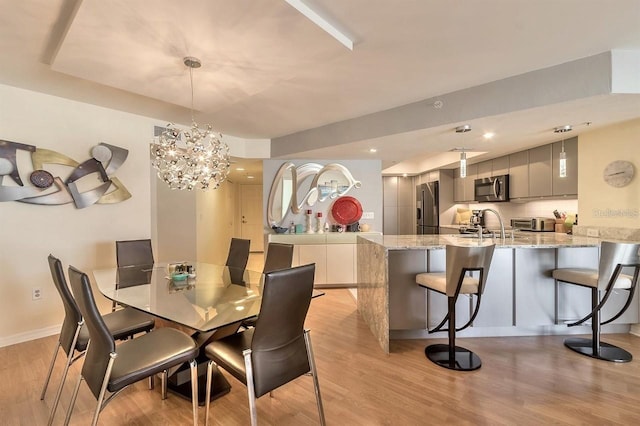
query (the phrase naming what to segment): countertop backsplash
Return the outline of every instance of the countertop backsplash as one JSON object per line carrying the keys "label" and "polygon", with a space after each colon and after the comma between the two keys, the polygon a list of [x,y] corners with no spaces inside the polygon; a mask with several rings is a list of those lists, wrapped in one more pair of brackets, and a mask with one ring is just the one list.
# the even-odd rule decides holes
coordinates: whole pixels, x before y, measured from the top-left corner
{"label": "countertop backsplash", "polygon": [[[576,214],[578,209],[578,200],[566,200],[560,199],[558,200],[547,200],[531,201],[524,203],[507,202],[505,203],[480,203],[460,204],[456,207],[467,207],[472,210],[480,210],[490,208],[499,212],[506,226],[510,225],[510,219],[522,217],[545,217],[554,218],[553,211],[556,210],[570,214]],[[499,226],[497,218],[493,214],[488,214],[485,219],[486,226],[493,228]]]}

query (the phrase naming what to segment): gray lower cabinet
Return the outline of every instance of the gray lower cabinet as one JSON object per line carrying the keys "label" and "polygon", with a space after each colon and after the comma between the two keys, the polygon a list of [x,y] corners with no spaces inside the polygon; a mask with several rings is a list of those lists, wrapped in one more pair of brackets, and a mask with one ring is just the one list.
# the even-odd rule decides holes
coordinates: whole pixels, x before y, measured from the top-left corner
{"label": "gray lower cabinet", "polygon": [[515,295],[516,311],[515,326],[520,327],[529,327],[555,324],[555,292],[554,281],[551,277],[550,271],[555,268],[555,249],[544,249],[540,248],[530,249],[514,249],[515,287]]}
{"label": "gray lower cabinet", "polygon": [[515,251],[514,249],[502,249],[493,251],[494,253],[484,292],[482,296],[478,314],[472,326],[476,327],[513,326],[514,322],[513,314],[514,310],[513,299],[514,293],[513,258]]}

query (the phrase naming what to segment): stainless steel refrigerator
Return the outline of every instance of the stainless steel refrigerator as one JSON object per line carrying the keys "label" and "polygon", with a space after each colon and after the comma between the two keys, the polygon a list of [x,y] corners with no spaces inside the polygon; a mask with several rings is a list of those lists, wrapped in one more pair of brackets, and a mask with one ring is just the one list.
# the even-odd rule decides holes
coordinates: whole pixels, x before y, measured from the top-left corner
{"label": "stainless steel refrigerator", "polygon": [[439,185],[437,181],[418,185],[416,188],[417,222],[417,234],[439,234]]}

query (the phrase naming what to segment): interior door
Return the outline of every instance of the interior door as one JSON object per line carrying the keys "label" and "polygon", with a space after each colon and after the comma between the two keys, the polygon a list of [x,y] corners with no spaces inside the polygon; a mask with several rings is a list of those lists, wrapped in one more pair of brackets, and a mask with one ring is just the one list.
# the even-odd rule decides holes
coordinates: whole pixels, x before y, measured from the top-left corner
{"label": "interior door", "polygon": [[241,211],[241,238],[251,240],[250,251],[255,252],[264,252],[264,236],[262,218],[262,209],[263,205],[262,196],[262,185],[240,185],[241,201],[240,211]]}

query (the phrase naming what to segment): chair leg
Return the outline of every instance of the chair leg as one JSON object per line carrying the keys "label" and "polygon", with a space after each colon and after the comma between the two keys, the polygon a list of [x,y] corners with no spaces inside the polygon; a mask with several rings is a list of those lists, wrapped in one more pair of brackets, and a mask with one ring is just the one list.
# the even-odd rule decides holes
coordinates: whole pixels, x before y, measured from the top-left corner
{"label": "chair leg", "polygon": [[243,351],[243,354],[245,365],[248,398],[251,418],[251,426],[257,426],[257,411],[255,393],[253,377],[253,373],[251,357],[251,349]]}
{"label": "chair leg", "polygon": [[211,360],[209,360],[207,367],[206,391],[205,404],[205,426],[208,426],[209,416],[210,400],[211,388],[212,374],[214,362]]}
{"label": "chair leg", "polygon": [[194,426],[198,426],[198,382],[197,367],[197,363],[195,359],[190,361],[191,382],[192,394],[193,423]]}
{"label": "chair leg", "polygon": [[54,400],[51,410],[48,422],[48,426],[52,425],[60,398],[66,379],[70,366],[73,362],[73,355],[74,351],[73,348],[67,358],[60,382]]}
{"label": "chair leg", "polygon": [[149,390],[153,390],[155,386],[155,375],[150,375],[148,379],[148,388]]}
{"label": "chair leg", "polygon": [[64,425],[67,426],[69,423],[75,403],[80,385],[83,378],[81,374],[78,377],[71,399],[70,403],[65,420]]}
{"label": "chair leg", "polygon": [[456,297],[448,297],[448,314],[449,320],[448,329],[448,344],[436,344],[430,345],[425,348],[425,354],[429,360],[442,367],[455,370],[464,371],[468,371],[475,370],[481,367],[481,360],[476,354],[466,348],[455,345],[456,333],[455,320],[455,311]]}
{"label": "chair leg", "polygon": [[601,309],[599,297],[599,292],[597,288],[593,288],[592,291],[592,339],[576,338],[569,338],[564,341],[565,346],[574,351],[593,358],[615,362],[628,362],[632,360],[632,355],[624,349],[618,347],[601,341]]}
{"label": "chair leg", "polygon": [[167,384],[168,378],[168,372],[169,371],[165,370],[161,373],[161,399],[163,400],[167,399],[167,390],[168,382]]}
{"label": "chair leg", "polygon": [[58,341],[54,348],[54,350],[47,376],[46,377],[43,388],[41,393],[40,400],[44,400],[46,391],[49,383],[52,372],[57,356],[59,349],[61,346],[59,341]]}
{"label": "chair leg", "polygon": [[310,337],[310,331],[305,329],[304,335],[307,352],[308,359],[312,375],[314,384],[315,395],[319,413],[320,421],[321,425],[324,426],[326,425],[322,401],[318,378],[316,365]]}

